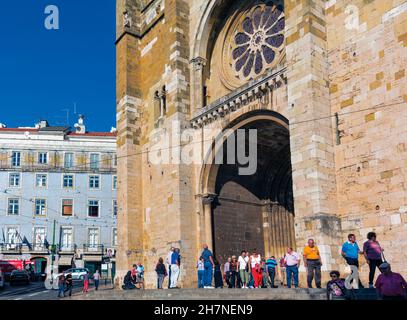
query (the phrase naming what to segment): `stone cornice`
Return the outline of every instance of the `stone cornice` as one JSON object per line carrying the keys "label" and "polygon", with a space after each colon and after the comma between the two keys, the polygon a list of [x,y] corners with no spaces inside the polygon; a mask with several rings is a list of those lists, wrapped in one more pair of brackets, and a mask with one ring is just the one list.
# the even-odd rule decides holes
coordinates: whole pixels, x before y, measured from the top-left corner
{"label": "stone cornice", "polygon": [[222,118],[229,113],[237,110],[246,104],[251,98],[260,98],[267,94],[269,91],[279,87],[282,83],[286,83],[286,67],[281,67],[281,68],[258,79],[250,81],[249,83],[236,90],[230,94],[219,99],[195,113],[191,121],[191,127],[198,128],[203,126],[207,123],[218,118]]}

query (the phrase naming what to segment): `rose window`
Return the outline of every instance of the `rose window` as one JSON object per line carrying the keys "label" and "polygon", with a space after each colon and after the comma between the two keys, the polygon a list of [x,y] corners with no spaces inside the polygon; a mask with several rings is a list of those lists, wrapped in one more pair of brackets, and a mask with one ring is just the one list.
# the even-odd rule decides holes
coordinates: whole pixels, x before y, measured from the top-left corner
{"label": "rose window", "polygon": [[232,52],[233,64],[233,68],[241,78],[246,79],[255,77],[261,74],[263,71],[271,66],[280,52],[284,41],[284,37],[285,19],[282,7],[275,7],[267,6],[263,7],[258,6],[251,15],[243,20],[241,27],[241,31],[236,34],[234,40],[234,49]]}

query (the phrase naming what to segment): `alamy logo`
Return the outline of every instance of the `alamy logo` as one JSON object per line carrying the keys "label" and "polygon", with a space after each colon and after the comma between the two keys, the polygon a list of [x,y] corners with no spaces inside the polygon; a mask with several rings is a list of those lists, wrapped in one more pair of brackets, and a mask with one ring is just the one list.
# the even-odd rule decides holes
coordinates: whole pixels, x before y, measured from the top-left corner
{"label": "alamy logo", "polygon": [[359,30],[359,10],[357,6],[353,5],[348,5],[345,10],[345,13],[347,16],[345,20],[345,26],[347,30]]}
{"label": "alamy logo", "polygon": [[59,8],[55,5],[48,5],[45,9],[44,13],[47,15],[44,22],[44,25],[47,30],[59,30]]}
{"label": "alamy logo", "polygon": [[256,173],[257,169],[257,129],[217,130],[205,129],[199,134],[193,129],[186,129],[181,132],[181,124],[177,121],[173,121],[171,130],[161,129],[154,130],[151,134],[150,139],[152,146],[148,151],[148,160],[151,165],[181,164],[190,165],[211,164],[222,165],[220,164],[234,165],[238,166],[239,175],[252,175]]}

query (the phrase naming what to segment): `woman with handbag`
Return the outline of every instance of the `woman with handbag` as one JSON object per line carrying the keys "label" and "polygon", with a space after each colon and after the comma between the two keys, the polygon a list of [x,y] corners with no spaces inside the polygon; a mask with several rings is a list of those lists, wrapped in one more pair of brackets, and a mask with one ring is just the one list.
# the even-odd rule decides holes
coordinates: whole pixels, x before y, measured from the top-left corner
{"label": "woman with handbag", "polygon": [[368,232],[367,237],[368,241],[365,242],[363,246],[363,253],[366,260],[369,266],[369,287],[372,288],[374,287],[373,284],[376,268],[380,269],[380,265],[384,262],[383,255],[383,250],[377,240],[377,235],[373,232]]}

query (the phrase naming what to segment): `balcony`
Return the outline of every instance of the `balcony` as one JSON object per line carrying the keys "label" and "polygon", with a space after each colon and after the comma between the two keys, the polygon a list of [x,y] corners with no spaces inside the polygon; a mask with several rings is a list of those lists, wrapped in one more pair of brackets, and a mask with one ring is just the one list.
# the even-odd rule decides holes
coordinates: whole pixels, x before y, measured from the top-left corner
{"label": "balcony", "polygon": [[0,244],[0,252],[4,254],[21,254],[22,250],[22,244],[8,243],[2,243],[4,244]]}
{"label": "balcony", "polygon": [[61,254],[74,254],[77,248],[77,245],[75,244],[62,244],[58,245],[58,253]]}
{"label": "balcony", "polygon": [[34,243],[31,248],[30,252],[36,254],[44,253],[47,254],[49,253],[49,249],[42,243],[40,243],[38,244]]}
{"label": "balcony", "polygon": [[103,255],[104,253],[104,247],[103,245],[91,244],[84,244],[83,247],[83,252],[84,254],[93,255]]}

